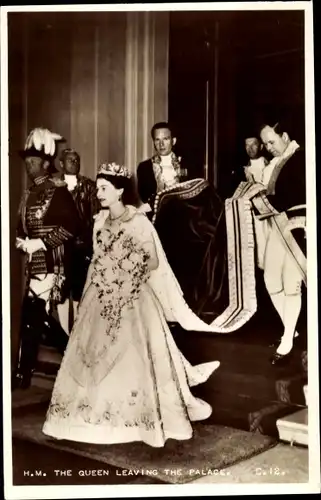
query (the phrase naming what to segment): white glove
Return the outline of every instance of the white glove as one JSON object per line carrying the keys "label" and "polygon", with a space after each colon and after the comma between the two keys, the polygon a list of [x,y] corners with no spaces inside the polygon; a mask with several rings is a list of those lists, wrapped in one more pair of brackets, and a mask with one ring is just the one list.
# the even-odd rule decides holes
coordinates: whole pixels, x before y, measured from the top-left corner
{"label": "white glove", "polygon": [[26,251],[25,248],[25,244],[26,240],[19,237],[16,238],[16,242],[15,244],[16,248],[21,250],[25,252]]}
{"label": "white glove", "polygon": [[62,136],[47,129],[41,128],[40,127],[34,129],[30,132],[25,144],[25,149],[30,149],[33,145],[39,152],[43,146],[46,154],[53,156],[55,153],[56,147],[56,143],[55,141],[64,139]]}
{"label": "white glove", "polygon": [[24,251],[30,255],[31,255],[35,252],[42,249],[42,250],[46,250],[46,247],[42,240],[40,238],[34,239],[28,239],[28,237],[25,241],[24,246]]}

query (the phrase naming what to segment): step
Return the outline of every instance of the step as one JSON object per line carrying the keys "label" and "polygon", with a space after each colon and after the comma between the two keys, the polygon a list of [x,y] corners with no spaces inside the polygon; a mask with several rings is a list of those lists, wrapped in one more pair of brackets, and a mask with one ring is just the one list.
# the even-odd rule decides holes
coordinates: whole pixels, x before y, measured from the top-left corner
{"label": "step", "polygon": [[32,386],[45,389],[52,390],[54,385],[55,379],[56,378],[55,374],[50,374],[36,371],[33,376],[32,379]]}
{"label": "step", "polygon": [[277,426],[279,433],[279,439],[293,444],[297,444],[305,446],[308,446],[308,408],[304,408],[291,414],[277,420]]}
{"label": "step", "polygon": [[213,410],[212,414],[206,421],[207,424],[213,424],[224,425],[252,432],[257,432],[278,438],[279,434],[277,426],[278,419],[291,414],[301,408],[294,405],[288,405],[280,402],[264,405],[258,401],[254,401],[249,398],[236,398],[234,402],[223,403],[212,406]]}
{"label": "step", "polygon": [[54,348],[49,346],[43,345],[41,345],[39,350],[38,357],[38,362],[41,363],[54,363],[58,365],[60,365],[62,359],[62,355]]}
{"label": "step", "polygon": [[52,390],[52,386],[50,387],[46,387],[37,384],[37,381],[33,381],[32,385],[26,390],[22,389],[17,389],[11,393],[11,406],[13,412],[22,408],[28,408],[31,406],[37,405],[40,403],[47,403],[50,399]]}
{"label": "step", "polygon": [[224,367],[220,366],[202,387],[204,394],[208,394],[220,392],[227,394],[251,397],[254,399],[260,399],[267,402],[278,401],[295,404],[304,405],[305,401],[303,388],[306,382],[306,376],[301,374],[296,374],[279,378],[274,372],[273,377],[268,377],[264,375],[240,373],[235,373]]}
{"label": "step", "polygon": [[242,336],[230,335],[213,335],[201,332],[190,332],[174,329],[173,335],[178,347],[184,355],[192,364],[196,364],[214,360],[220,360],[222,369],[231,370],[236,373],[243,373],[265,375],[269,377],[278,377],[284,374],[296,374],[304,371],[302,359],[305,353],[304,349],[295,345],[293,349],[291,357],[286,364],[277,366],[271,365],[270,359],[276,348],[268,347],[271,340],[267,340],[265,344],[251,344],[244,342]]}

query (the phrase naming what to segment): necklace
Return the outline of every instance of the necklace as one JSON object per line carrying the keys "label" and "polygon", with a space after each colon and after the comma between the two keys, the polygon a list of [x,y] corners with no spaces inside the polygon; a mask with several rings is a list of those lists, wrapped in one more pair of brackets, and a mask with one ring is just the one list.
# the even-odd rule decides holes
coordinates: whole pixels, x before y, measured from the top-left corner
{"label": "necklace", "polygon": [[128,211],[128,210],[127,206],[122,213],[120,213],[122,214],[116,217],[111,217],[110,213],[109,216],[109,217],[111,221],[114,221],[119,219],[125,215]]}

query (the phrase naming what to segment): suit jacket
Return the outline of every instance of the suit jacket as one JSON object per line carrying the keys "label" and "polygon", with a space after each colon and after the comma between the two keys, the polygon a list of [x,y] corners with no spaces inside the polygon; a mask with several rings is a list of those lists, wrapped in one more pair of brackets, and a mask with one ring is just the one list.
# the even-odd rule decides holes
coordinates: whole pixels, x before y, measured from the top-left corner
{"label": "suit jacket", "polygon": [[[287,161],[281,170],[276,180],[275,187],[275,193],[267,196],[274,208],[280,212],[287,212],[288,219],[306,215],[306,209],[302,208],[291,211],[288,209],[306,204],[306,182],[305,159],[305,155],[303,149],[298,149]],[[295,229],[291,232],[305,255],[306,255],[306,240],[301,229]]]}
{"label": "suit jacket", "polygon": [[84,249],[88,249],[88,252],[91,253],[92,245],[92,237],[94,218],[93,220],[94,215],[98,213],[100,208],[100,204],[97,198],[96,191],[96,183],[91,179],[81,175],[77,175],[77,183],[74,189],[70,193],[73,198],[78,211],[80,222],[80,231],[75,241],[76,244]]}
{"label": "suit jacket", "polygon": [[306,183],[305,160],[305,155],[303,149],[298,149],[287,161],[281,170],[276,180],[275,189],[275,194],[268,196],[270,202],[279,212],[286,211],[292,207],[306,203]]}
{"label": "suit jacket", "polygon": [[[157,192],[157,184],[154,173],[152,160],[151,158],[140,163],[137,168],[137,181],[138,193],[140,198],[143,203],[148,203],[152,206],[154,198]],[[183,159],[180,163],[182,169],[186,169],[188,173],[189,169]],[[184,181],[188,180],[188,174],[180,179]]]}

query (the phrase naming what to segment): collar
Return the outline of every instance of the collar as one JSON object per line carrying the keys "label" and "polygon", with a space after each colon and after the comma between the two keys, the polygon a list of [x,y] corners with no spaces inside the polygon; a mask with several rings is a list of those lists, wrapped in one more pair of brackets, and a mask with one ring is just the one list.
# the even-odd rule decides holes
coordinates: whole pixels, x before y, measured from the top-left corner
{"label": "collar", "polygon": [[82,186],[83,178],[84,180],[83,176],[78,173],[79,174],[63,174],[62,178],[69,188],[70,191],[74,191],[78,189]]}
{"label": "collar", "polygon": [[282,155],[272,158],[270,165],[273,164],[276,166],[282,163],[287,161],[296,151],[296,150],[300,148],[299,144],[294,140],[289,143],[289,144],[285,150],[282,154]]}
{"label": "collar", "polygon": [[292,140],[289,144],[286,149],[281,156],[281,158],[287,158],[293,155],[297,149],[299,149],[300,146],[299,145],[295,140]]}
{"label": "collar", "polygon": [[[267,166],[269,163],[267,159],[263,156],[260,157],[255,159],[254,158],[254,162],[258,162],[260,160],[262,161],[263,159],[264,166]],[[251,163],[251,159],[249,159],[249,161],[247,165],[245,166],[247,167],[251,167],[254,165]]]}
{"label": "collar", "polygon": [[83,178],[83,176],[78,173],[79,174],[65,174],[65,172],[62,176],[62,180],[63,178],[64,180],[69,177],[70,178],[76,178],[77,180],[77,182]]}
{"label": "collar", "polygon": [[[172,150],[171,155],[172,166],[173,165],[179,165],[181,161],[181,157],[177,157],[177,156]],[[159,154],[155,154],[152,158],[152,163],[156,163],[159,164],[161,163],[161,157]]]}

